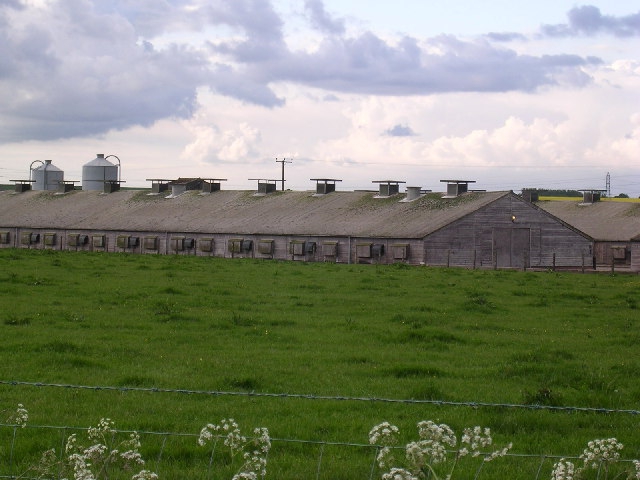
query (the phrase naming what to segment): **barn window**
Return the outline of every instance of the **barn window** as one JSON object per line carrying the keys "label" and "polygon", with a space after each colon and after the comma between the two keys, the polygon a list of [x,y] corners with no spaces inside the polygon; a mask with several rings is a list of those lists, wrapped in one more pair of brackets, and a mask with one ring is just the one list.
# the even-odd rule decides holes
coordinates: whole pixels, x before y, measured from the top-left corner
{"label": "barn window", "polygon": [[138,246],[139,242],[139,238],[134,236],[126,235],[119,235],[117,238],[117,244],[116,242],[117,247],[125,249],[128,248],[132,248]]}
{"label": "barn window", "polygon": [[293,240],[290,242],[289,249],[289,253],[293,255],[303,255],[304,253],[304,241],[298,240]]}
{"label": "barn window", "polygon": [[305,242],[304,243],[304,253],[307,255],[311,255],[315,254],[316,248],[316,242],[311,241],[307,241]]}
{"label": "barn window", "polygon": [[229,253],[240,253],[241,251],[242,243],[243,239],[239,238],[228,239],[228,249]]}
{"label": "barn window", "polygon": [[214,248],[214,239],[210,237],[204,237],[206,238],[201,238],[198,243],[200,251],[209,253],[213,252]]}
{"label": "barn window", "polygon": [[258,242],[258,252],[261,254],[265,255],[269,255],[273,254],[274,248],[274,240],[270,239],[263,239]]}
{"label": "barn window", "polygon": [[183,251],[185,247],[185,237],[181,236],[179,237],[172,237],[170,240],[170,249],[173,251]]}
{"label": "barn window", "polygon": [[44,234],[44,245],[47,246],[55,246],[56,244],[56,233],[50,232]]}
{"label": "barn window", "polygon": [[385,248],[384,244],[373,244],[371,248],[371,253],[374,258],[378,258],[382,257],[385,253]]}
{"label": "barn window", "polygon": [[24,245],[29,245],[38,243],[40,240],[40,235],[39,233],[29,232],[23,232],[21,236],[21,244]]}
{"label": "barn window", "polygon": [[93,236],[92,237],[92,244],[94,248],[104,248],[106,244],[105,235],[95,235]]}
{"label": "barn window", "polygon": [[76,247],[81,246],[88,244],[88,236],[83,234],[79,234],[75,233],[77,234],[69,234],[67,242],[68,246],[72,247]]}
{"label": "barn window", "polygon": [[10,232],[6,231],[2,231],[1,233],[0,231],[0,244],[9,244],[10,242]]}
{"label": "barn window", "polygon": [[408,258],[409,254],[409,244],[394,244],[393,246],[392,244],[392,249],[393,259],[398,260],[405,260]]}
{"label": "barn window", "polygon": [[242,240],[240,243],[240,248],[241,252],[246,253],[248,253],[252,251],[253,247],[253,241],[251,240]]}
{"label": "barn window", "polygon": [[324,242],[322,246],[322,252],[323,256],[328,257],[336,257],[338,253],[338,242]]}
{"label": "barn window", "polygon": [[360,243],[356,244],[356,253],[357,257],[362,258],[371,258],[372,254],[372,243]]}
{"label": "barn window", "polygon": [[158,248],[158,237],[156,236],[148,236],[144,238],[144,248],[147,250],[157,250]]}
{"label": "barn window", "polygon": [[622,260],[626,259],[626,247],[624,246],[615,246],[613,247],[612,248],[612,254],[614,259],[618,260]]}

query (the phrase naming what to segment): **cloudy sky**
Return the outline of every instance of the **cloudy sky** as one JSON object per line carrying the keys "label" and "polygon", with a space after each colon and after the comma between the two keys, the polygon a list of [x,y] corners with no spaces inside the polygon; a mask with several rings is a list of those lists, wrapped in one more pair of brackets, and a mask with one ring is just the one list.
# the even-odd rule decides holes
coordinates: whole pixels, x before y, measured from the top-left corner
{"label": "cloudy sky", "polygon": [[0,0],[0,183],[27,178],[32,161],[49,159],[65,172],[65,180],[81,180],[82,166],[100,153],[119,157],[125,186],[151,186],[146,178],[226,178],[223,189],[254,189],[252,178],[280,178],[280,159],[286,158],[286,187],[297,190],[315,188],[311,178],[339,178],[338,190],[377,188],[371,181],[391,179],[441,192],[443,179],[476,180],[475,189],[519,191],[522,187],[557,188],[605,188],[606,175],[610,172],[612,194],[640,195],[640,8],[637,0],[587,0],[587,4],[561,0],[449,0],[445,2],[409,0]]}

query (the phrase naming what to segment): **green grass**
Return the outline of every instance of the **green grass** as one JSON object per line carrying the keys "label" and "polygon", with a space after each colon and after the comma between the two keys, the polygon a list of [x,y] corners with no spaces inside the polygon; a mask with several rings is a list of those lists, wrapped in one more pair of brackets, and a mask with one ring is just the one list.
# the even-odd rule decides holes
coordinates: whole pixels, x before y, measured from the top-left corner
{"label": "green grass", "polygon": [[[331,396],[634,409],[640,407],[640,383],[636,380],[640,364],[640,277],[449,269],[419,267],[324,264],[171,256],[78,253],[5,249],[0,251],[0,380],[85,385]],[[515,454],[580,454],[588,440],[615,436],[625,444],[625,457],[640,458],[640,431],[637,417],[629,415],[386,402],[119,391],[0,385],[0,411],[22,402],[30,412],[30,424],[88,427],[103,417],[113,418],[121,429],[197,434],[204,424],[232,416],[246,430],[265,425],[276,438],[365,444],[370,427],[385,420],[398,425],[408,441],[415,438],[415,423],[427,419],[446,423],[459,432],[466,426],[481,425],[491,427],[498,445],[513,441]],[[335,447],[322,458],[325,478],[368,478],[372,452]],[[190,438],[169,440],[160,466],[168,478],[193,468],[196,479],[209,459]],[[269,478],[298,478],[297,471],[315,472],[317,447],[288,444],[270,458]],[[19,444],[26,457],[49,447],[43,439]],[[142,437],[149,457],[158,456],[159,440]],[[0,429],[0,459],[6,456],[11,434]],[[533,473],[517,477],[518,467],[510,466],[509,478],[533,478],[537,465],[532,464]],[[345,464],[365,473],[348,473]]]}

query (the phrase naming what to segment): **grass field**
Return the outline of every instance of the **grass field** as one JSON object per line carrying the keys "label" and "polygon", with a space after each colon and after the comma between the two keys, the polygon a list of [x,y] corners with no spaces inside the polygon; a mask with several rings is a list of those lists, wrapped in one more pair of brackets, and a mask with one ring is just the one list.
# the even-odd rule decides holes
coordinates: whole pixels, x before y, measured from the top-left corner
{"label": "grass field", "polygon": [[[103,254],[0,249],[0,380],[84,385],[371,398],[629,409],[640,407],[640,280],[638,276],[443,269],[395,265],[384,266],[281,262],[175,256]],[[539,455],[579,455],[589,439],[615,437],[625,444],[624,457],[640,458],[639,417],[630,414],[416,403],[267,396],[212,395],[1,385],[0,411],[22,403],[30,411],[30,424],[87,427],[108,416],[122,429],[197,434],[204,424],[233,416],[246,429],[264,425],[275,438],[330,442],[367,443],[370,427],[386,420],[399,426],[407,440],[414,438],[416,422],[429,419],[449,424],[456,430],[475,425],[491,427],[496,443],[514,442],[513,453]],[[167,478],[198,477],[208,458],[190,438],[165,450]],[[343,449],[326,454],[322,478],[368,478],[370,455]],[[268,478],[300,478],[301,470],[315,471],[314,457],[299,445],[292,445],[270,458]],[[55,436],[18,443],[23,459],[44,450]],[[10,432],[0,430],[0,455],[6,458]],[[510,465],[509,478],[531,478]],[[344,467],[362,462],[364,477]],[[153,457],[159,447],[150,440],[147,453]]]}

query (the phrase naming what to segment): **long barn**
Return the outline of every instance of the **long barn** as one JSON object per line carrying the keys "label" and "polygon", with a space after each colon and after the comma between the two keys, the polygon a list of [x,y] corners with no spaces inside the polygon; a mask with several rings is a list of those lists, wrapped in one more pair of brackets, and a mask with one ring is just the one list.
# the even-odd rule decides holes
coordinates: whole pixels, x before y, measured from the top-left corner
{"label": "long barn", "polygon": [[248,191],[185,192],[175,196],[153,195],[147,190],[122,190],[107,194],[94,191],[75,190],[62,194],[46,191],[0,192],[0,247],[214,256],[350,263],[405,263],[417,265],[459,266],[473,268],[581,268],[593,266],[594,238],[561,218],[511,192],[470,192],[424,193],[411,199],[400,193],[360,191],[351,192],[273,191],[261,194]]}

